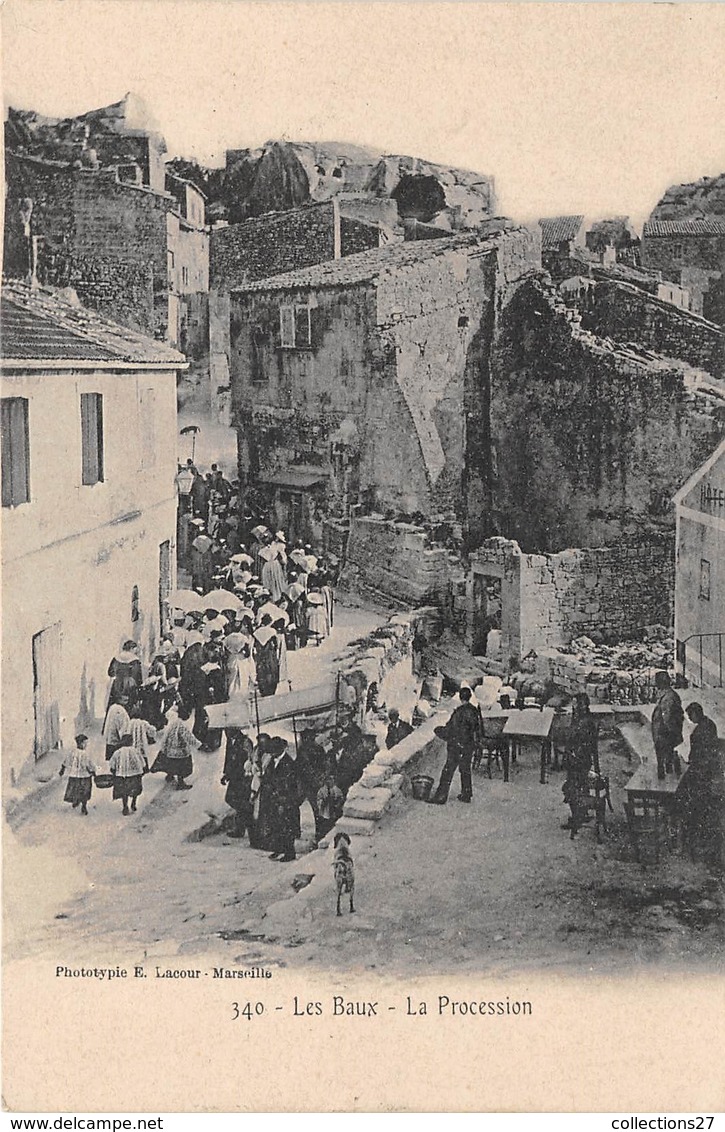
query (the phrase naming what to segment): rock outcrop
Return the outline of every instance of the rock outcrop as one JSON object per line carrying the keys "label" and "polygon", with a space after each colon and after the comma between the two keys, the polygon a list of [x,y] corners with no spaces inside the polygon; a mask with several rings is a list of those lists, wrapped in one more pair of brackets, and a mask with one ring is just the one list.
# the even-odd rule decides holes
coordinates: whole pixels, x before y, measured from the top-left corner
{"label": "rock outcrop", "polygon": [[650,220],[699,219],[711,216],[725,217],[725,172],[715,177],[704,177],[692,183],[675,185],[668,188],[650,214]]}

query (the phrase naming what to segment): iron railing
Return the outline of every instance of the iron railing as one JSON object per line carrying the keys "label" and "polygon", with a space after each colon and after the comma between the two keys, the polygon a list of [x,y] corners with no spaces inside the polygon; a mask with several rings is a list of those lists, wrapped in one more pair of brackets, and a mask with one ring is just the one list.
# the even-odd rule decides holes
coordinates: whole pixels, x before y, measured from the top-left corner
{"label": "iron railing", "polygon": [[[682,674],[685,679],[689,679],[699,686],[703,686],[705,669],[713,673],[717,670],[718,676],[718,683],[714,684],[708,673],[708,686],[723,687],[725,630],[715,632],[701,633],[693,633],[683,640],[676,641],[676,651],[678,663],[682,666]],[[717,662],[711,659],[709,649],[706,654],[703,643],[706,640],[715,640],[717,644]],[[688,675],[688,659],[692,661],[693,651],[698,662],[695,670],[699,672],[699,679]],[[693,649],[687,647],[692,641],[697,642]]]}

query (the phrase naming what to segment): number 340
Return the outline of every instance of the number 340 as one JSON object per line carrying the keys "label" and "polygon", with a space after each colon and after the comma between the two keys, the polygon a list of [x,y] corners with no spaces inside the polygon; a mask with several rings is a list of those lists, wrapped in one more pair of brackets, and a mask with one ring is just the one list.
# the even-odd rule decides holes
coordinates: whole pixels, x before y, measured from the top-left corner
{"label": "number 340", "polygon": [[254,1016],[259,1017],[265,1014],[265,1005],[261,1002],[252,1003],[248,1002],[242,1006],[237,1002],[232,1002],[232,1020],[236,1020],[243,1018],[250,1021]]}

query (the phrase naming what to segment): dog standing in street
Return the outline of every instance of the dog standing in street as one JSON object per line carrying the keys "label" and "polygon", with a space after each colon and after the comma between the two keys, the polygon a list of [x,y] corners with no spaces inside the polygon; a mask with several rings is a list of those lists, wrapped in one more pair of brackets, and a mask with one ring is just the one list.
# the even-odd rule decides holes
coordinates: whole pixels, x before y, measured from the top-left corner
{"label": "dog standing in street", "polygon": [[349,893],[350,913],[355,912],[353,899],[354,895],[354,864],[350,849],[351,841],[349,835],[343,832],[336,832],[334,839],[334,849],[333,866],[337,895],[337,915],[341,916],[341,899],[343,892]]}

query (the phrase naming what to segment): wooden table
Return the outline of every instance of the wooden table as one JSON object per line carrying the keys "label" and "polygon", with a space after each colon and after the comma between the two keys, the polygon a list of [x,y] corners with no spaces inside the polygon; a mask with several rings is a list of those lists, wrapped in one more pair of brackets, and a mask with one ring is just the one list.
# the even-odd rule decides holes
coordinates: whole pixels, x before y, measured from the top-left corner
{"label": "wooden table", "polygon": [[541,748],[540,759],[540,780],[541,784],[546,784],[546,761],[550,746],[550,736],[555,714],[553,708],[544,708],[540,710],[532,708],[512,709],[507,712],[507,718],[503,728],[502,735],[511,740],[536,739],[540,741]]}
{"label": "wooden table", "polygon": [[678,809],[678,795],[682,783],[687,773],[687,767],[681,775],[669,773],[662,779],[658,777],[656,762],[647,762],[641,764],[626,784],[625,788],[629,805],[635,805],[639,802],[653,808],[660,817],[665,819],[669,826],[668,836],[671,844],[677,840],[679,820]]}

